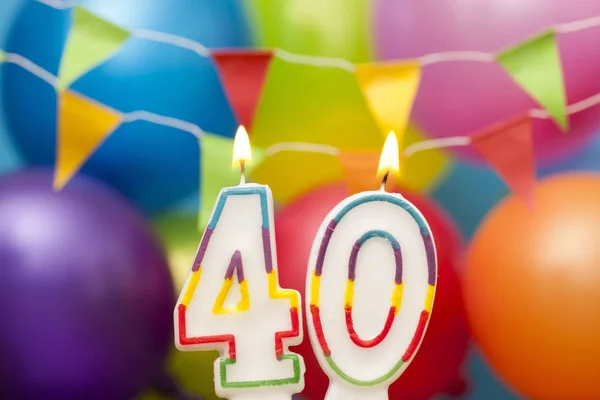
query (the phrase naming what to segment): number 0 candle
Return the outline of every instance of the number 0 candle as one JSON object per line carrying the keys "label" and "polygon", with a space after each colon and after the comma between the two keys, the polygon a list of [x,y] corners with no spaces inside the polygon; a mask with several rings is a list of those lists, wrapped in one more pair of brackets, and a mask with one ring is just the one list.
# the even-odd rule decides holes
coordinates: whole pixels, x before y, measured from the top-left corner
{"label": "number 0 candle", "polygon": [[250,161],[251,153],[247,134],[241,126],[234,141],[234,164],[240,163],[242,171],[241,185],[222,189],[200,243],[193,265],[182,290],[174,312],[176,347],[184,351],[219,350],[221,357],[216,360],[214,370],[216,393],[221,397],[238,400],[254,399],[275,400],[289,400],[293,394],[303,390],[304,363],[300,356],[288,351],[288,346],[302,342],[301,305],[298,292],[279,288],[273,222],[273,198],[268,186],[245,183],[244,176],[245,163]]}
{"label": "number 0 candle", "polygon": [[387,138],[381,158],[379,172],[384,175],[381,190],[359,193],[344,200],[331,211],[318,230],[312,247],[307,275],[306,300],[310,312],[307,318],[311,343],[321,366],[330,378],[330,384],[325,400],[388,400],[388,388],[406,369],[416,353],[425,333],[433,305],[437,272],[435,246],[429,226],[420,212],[400,195],[385,192],[385,183],[390,172],[398,172],[398,145],[393,131]]}

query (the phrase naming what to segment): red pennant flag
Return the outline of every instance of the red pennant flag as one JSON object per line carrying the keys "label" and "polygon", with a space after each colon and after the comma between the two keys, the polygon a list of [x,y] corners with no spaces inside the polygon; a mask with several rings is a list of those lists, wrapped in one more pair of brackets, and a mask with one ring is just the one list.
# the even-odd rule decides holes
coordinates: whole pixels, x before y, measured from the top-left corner
{"label": "red pennant flag", "polygon": [[532,201],[532,190],[535,180],[535,168],[533,155],[532,122],[529,116],[524,115],[490,127],[472,137],[472,145],[490,164],[513,192],[521,196],[531,205]]}
{"label": "red pennant flag", "polygon": [[239,123],[245,125],[250,131],[252,124],[256,108],[260,99],[268,68],[273,55],[272,50],[224,50],[222,51],[213,51],[212,56],[220,76],[224,89],[234,113]]}

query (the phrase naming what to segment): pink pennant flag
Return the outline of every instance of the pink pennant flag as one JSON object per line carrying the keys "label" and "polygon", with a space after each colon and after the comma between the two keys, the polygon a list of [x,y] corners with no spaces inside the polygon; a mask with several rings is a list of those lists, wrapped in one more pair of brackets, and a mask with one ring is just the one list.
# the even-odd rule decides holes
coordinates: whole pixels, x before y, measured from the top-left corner
{"label": "pink pennant flag", "polygon": [[224,89],[234,113],[239,123],[245,125],[250,131],[257,106],[260,99],[268,68],[273,55],[272,50],[222,50],[213,52],[212,56],[220,76]]}
{"label": "pink pennant flag", "polygon": [[492,126],[473,136],[471,140],[472,145],[486,160],[495,170],[513,192],[521,196],[528,204],[532,206],[532,189],[536,178],[533,152],[532,129],[532,121],[527,114]]}

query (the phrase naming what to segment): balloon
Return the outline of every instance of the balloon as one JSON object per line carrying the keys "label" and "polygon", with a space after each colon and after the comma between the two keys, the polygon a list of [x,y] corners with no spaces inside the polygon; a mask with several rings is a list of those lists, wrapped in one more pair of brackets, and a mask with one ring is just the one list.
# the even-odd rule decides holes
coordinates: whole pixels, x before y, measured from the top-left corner
{"label": "balloon", "polygon": [[[432,53],[451,51],[472,51],[497,52],[508,46],[522,41],[556,24],[597,16],[599,3],[595,1],[582,2],[575,8],[560,0],[534,0],[523,2],[498,0],[429,2],[418,0],[380,0],[375,11],[375,39],[378,54],[383,60],[418,57]],[[422,84],[414,108],[413,117],[429,135],[438,137],[467,135],[484,127],[522,113],[531,108],[538,107],[530,97],[512,81],[497,63],[471,62],[450,62],[430,65],[425,68]],[[557,35],[559,44],[569,105],[600,93],[600,82],[595,78],[600,64],[600,55],[596,50],[596,31],[589,29],[573,33]],[[600,123],[600,109],[596,107],[570,116],[571,135],[562,135],[551,120],[534,120],[534,137],[536,144],[536,153],[540,159],[550,162],[583,146]],[[472,150],[462,150],[457,153],[473,160],[477,157]]]}
{"label": "balloon", "polygon": [[[74,90],[123,112],[142,110],[180,119],[196,124],[206,131],[226,136],[233,136],[236,124],[211,61],[191,51],[139,38],[128,39],[116,55],[82,77],[72,85]],[[111,184],[150,212],[155,212],[198,189],[199,177],[199,154],[197,141],[191,134],[145,122],[132,122],[121,125],[86,163],[82,171]],[[185,0],[174,2],[166,0],[84,0],[81,5],[107,19],[128,28],[142,28],[172,33],[199,41],[209,47],[239,47],[249,45],[249,32],[243,11],[236,0],[215,0],[205,1]],[[10,129],[17,145],[28,162],[51,166],[55,160],[56,92],[47,84],[13,64],[4,64],[5,77],[1,94]],[[5,50],[24,56],[52,73],[57,73],[63,45],[70,26],[70,11],[59,11],[38,2],[27,2],[15,22]]]}
{"label": "balloon", "polygon": [[[174,283],[176,292],[179,293],[191,267],[204,229],[198,229],[198,216],[188,213],[173,212],[161,216],[155,220],[154,224],[165,246]],[[184,390],[196,395],[200,395],[206,400],[219,400],[215,393],[213,379],[213,364],[218,355],[218,351],[183,352],[173,348],[168,363],[168,370],[176,382]],[[151,400],[147,398],[143,400]]]}
{"label": "balloon", "polygon": [[14,399],[130,399],[158,375],[172,339],[172,315],[174,295],[166,260],[140,214],[119,195],[106,187],[87,178],[79,177],[65,190],[57,193],[52,190],[52,173],[48,170],[28,170],[0,178],[0,305],[0,320],[4,321],[0,334],[0,397]]}
{"label": "balloon", "polygon": [[[432,191],[430,196],[451,215],[464,237],[470,238],[476,230],[482,220],[490,209],[510,192],[496,172],[489,167],[457,160],[452,166],[447,174]],[[476,193],[476,195],[467,195],[471,193]]]}
{"label": "balloon", "polygon": [[[460,286],[456,269],[461,243],[461,239],[452,224],[437,206],[425,198],[412,194],[404,195],[419,208],[430,224],[436,240],[439,269],[439,283],[434,310],[427,334],[411,366],[390,389],[390,398],[427,399],[438,393],[460,394],[467,388],[462,378],[460,368],[468,346],[469,335],[464,315]],[[278,263],[280,267],[280,286],[293,288],[303,293],[309,254],[316,231],[327,214],[337,203],[348,196],[348,190],[344,184],[335,184],[323,187],[303,196],[278,212],[275,217]],[[295,350],[301,353],[305,360],[307,370],[305,376],[306,387],[303,394],[313,399],[322,399],[329,383],[328,379],[321,369],[315,357],[309,341],[306,337],[302,344]],[[436,373],[431,373],[433,366]]]}
{"label": "balloon", "polygon": [[274,47],[281,48],[287,51],[302,54],[344,58],[354,62],[365,62],[371,59],[371,47],[369,29],[369,19],[371,4],[368,0],[331,0],[324,2],[317,0],[290,0],[284,1],[257,0],[249,2],[249,14],[253,20],[255,33],[260,47]]}
{"label": "balloon", "polygon": [[597,362],[600,357],[600,249],[597,243],[600,232],[600,175],[589,173],[573,173],[546,178],[535,187],[533,210],[529,208],[518,198],[512,195],[500,203],[487,217],[475,235],[469,249],[464,277],[464,290],[468,318],[475,337],[489,362],[508,384],[528,398],[544,400],[561,399],[600,399],[600,368]]}
{"label": "balloon", "polygon": [[539,172],[539,176],[547,176],[566,171],[600,171],[600,137],[596,137],[593,142],[588,145],[584,149],[561,162],[552,164],[542,168]]}

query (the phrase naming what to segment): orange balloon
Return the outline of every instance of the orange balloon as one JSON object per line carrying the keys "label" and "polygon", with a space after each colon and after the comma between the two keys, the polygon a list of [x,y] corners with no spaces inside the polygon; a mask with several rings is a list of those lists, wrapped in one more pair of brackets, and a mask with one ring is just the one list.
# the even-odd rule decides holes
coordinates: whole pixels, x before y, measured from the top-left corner
{"label": "orange balloon", "polygon": [[474,335],[487,359],[507,383],[529,398],[537,400],[600,400],[600,174],[568,174],[553,177],[538,183],[534,191],[534,209],[529,209],[519,198],[512,196],[501,202],[487,217],[475,235],[467,255],[467,263],[464,278],[464,292],[468,316]]}

